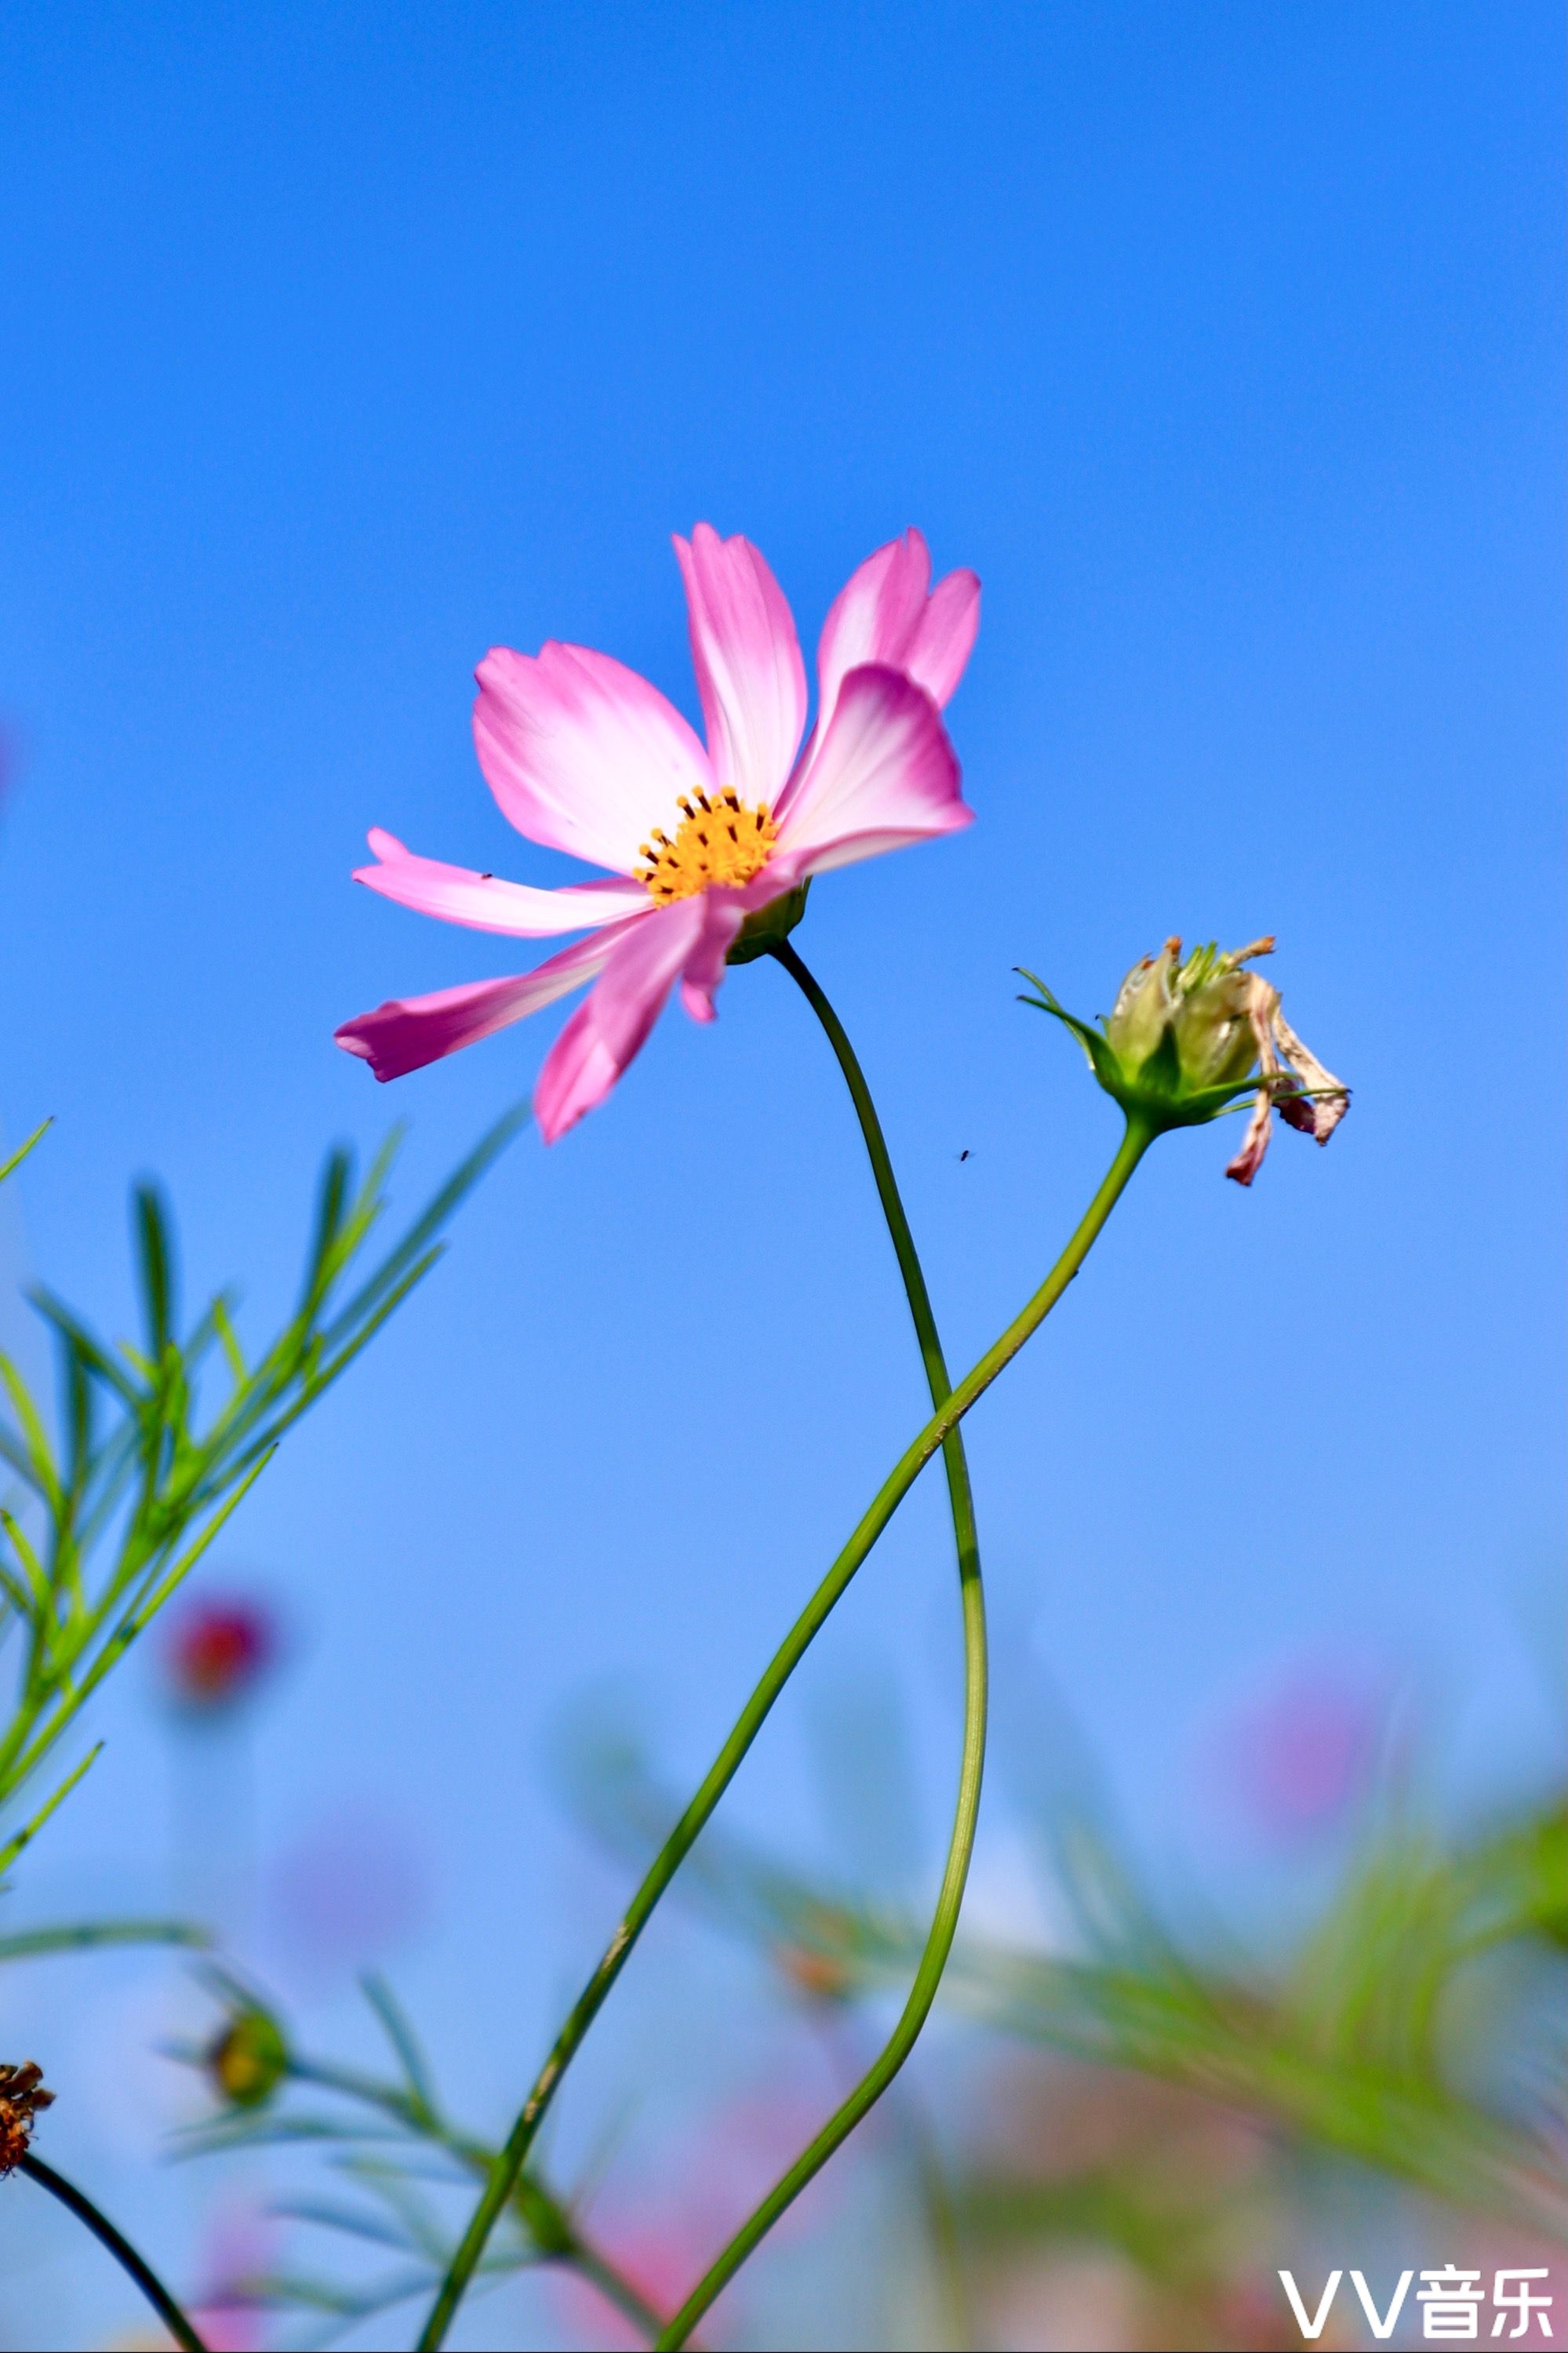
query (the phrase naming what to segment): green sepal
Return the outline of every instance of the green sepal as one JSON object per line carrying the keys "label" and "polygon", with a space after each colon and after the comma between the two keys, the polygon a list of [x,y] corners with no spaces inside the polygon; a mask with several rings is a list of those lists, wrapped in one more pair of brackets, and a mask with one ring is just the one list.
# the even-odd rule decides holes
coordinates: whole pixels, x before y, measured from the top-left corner
{"label": "green sepal", "polygon": [[1123,1069],[1124,1083],[1137,1094],[1144,1104],[1162,1103],[1173,1109],[1183,1096],[1181,1060],[1172,1029],[1163,1029],[1154,1048],[1134,1072]]}
{"label": "green sepal", "polygon": [[793,890],[768,902],[747,916],[726,956],[726,965],[742,965],[771,952],[774,945],[787,938],[804,916],[810,886],[810,877]]}
{"label": "green sepal", "polygon": [[1019,1001],[1047,1012],[1061,1022],[1077,1039],[1100,1085],[1116,1096],[1121,1079],[1119,1061],[1101,1033],[1063,1007],[1044,981],[1027,968],[1016,967],[1021,976],[1030,980],[1040,992],[1038,999],[1021,995]]}
{"label": "green sepal", "polygon": [[1257,1092],[1260,1082],[1255,1073],[1242,1081],[1220,1084],[1197,1092],[1183,1100],[1181,1124],[1202,1124],[1219,1116],[1236,1104]]}

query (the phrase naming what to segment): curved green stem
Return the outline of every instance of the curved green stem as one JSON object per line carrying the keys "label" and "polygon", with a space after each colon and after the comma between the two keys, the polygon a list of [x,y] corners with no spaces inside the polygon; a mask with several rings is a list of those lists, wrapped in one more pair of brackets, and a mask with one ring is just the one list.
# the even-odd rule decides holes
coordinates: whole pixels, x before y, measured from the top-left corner
{"label": "curved green stem", "polygon": [[[919,1257],[912,1237],[876,1110],[859,1061],[832,1005],[802,959],[786,939],[771,945],[770,953],[799,985],[825,1031],[844,1076],[856,1112],[914,1323],[934,1409],[939,1411],[952,1392],[947,1365]],[[972,1495],[961,1435],[955,1426],[942,1441],[960,1576],[979,1578],[980,1562]]]}
{"label": "curved green stem", "polygon": [[513,2126],[444,2280],[418,2342],[418,2353],[436,2353],[508,2197],[556,2089],[666,1887],[708,1820],[796,1667],[927,1462],[1051,1311],[1076,1273],[1151,1139],[1151,1132],[1129,1118],[1118,1149],[1076,1229],[1044,1282],[904,1451],[766,1670],[694,1796],[659,1851],[598,1965],[562,2028]]}
{"label": "curved green stem", "polygon": [[16,2168],[52,2194],[89,2229],[140,2288],[178,2345],[188,2353],[208,2353],[206,2345],[182,2310],[140,2255],[85,2195],[39,2158],[28,2152],[20,2158]]}
{"label": "curved green stem", "polygon": [[[956,1809],[938,1903],[908,2000],[891,2039],[849,2096],[733,2237],[657,2341],[662,2348],[683,2345],[693,2327],[789,2204],[879,2100],[908,2057],[930,2011],[953,1942],[973,1849],[984,1764],[988,1672],[984,1599],[972,1494],[961,1433],[955,1426],[942,1440],[959,1574],[965,1665],[965,1694],[960,1770]],[[918,1338],[934,1409],[940,1411],[952,1392],[946,1362],[922,1268],[904,1209],[881,1124],[858,1058],[830,1001],[805,963],[786,939],[773,944],[769,953],[794,978],[816,1014],[841,1065],[858,1118]]]}
{"label": "curved green stem", "polygon": [[910,1993],[893,2033],[866,2074],[728,2242],[656,2341],[659,2348],[683,2347],[698,2321],[778,2220],[880,2099],[910,2055],[935,2000],[956,1933],[973,1841],[983,1758],[986,1666],[982,1599],[978,1577],[966,1582],[963,1592],[966,1645],[966,1724],[957,1812],[937,1907]]}

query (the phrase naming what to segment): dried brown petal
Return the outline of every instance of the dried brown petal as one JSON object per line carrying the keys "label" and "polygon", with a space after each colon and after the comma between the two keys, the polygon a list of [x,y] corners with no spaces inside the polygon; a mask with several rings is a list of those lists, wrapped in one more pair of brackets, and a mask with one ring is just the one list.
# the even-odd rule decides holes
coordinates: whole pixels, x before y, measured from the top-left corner
{"label": "dried brown petal", "polygon": [[30,2061],[18,2064],[0,2063],[0,2177],[12,2173],[27,2152],[37,2116],[52,2104],[55,2095],[43,2086],[41,2067]]}
{"label": "dried brown petal", "polygon": [[1282,1099],[1278,1106],[1281,1117],[1296,1130],[1311,1135],[1320,1145],[1325,1145],[1349,1109],[1350,1090],[1321,1064],[1277,1010],[1275,1025],[1285,1057],[1305,1093]]}

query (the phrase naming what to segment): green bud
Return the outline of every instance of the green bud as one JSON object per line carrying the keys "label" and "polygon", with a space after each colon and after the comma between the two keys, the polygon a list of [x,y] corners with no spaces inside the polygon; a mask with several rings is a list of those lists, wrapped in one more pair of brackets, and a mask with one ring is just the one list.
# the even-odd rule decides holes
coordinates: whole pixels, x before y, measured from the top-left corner
{"label": "green bud", "polygon": [[218,2094],[235,2107],[250,2108],[266,2103],[288,2071],[288,2050],[280,2027],[269,2013],[257,2007],[237,2012],[210,2045],[207,2053],[207,2074]]}
{"label": "green bud", "polygon": [[1105,1036],[1120,1067],[1130,1072],[1143,1068],[1156,1055],[1171,1027],[1177,1008],[1171,979],[1181,942],[1169,940],[1158,956],[1142,958],[1123,979],[1110,1016],[1104,1022]]}
{"label": "green bud", "polygon": [[1278,1006],[1278,993],[1257,975],[1243,968],[1250,961],[1273,950],[1274,939],[1268,935],[1236,951],[1221,954],[1213,944],[1196,950],[1176,971],[1174,988],[1176,1003],[1172,1021],[1178,1057],[1186,1084],[1194,1089],[1234,1085],[1250,1074],[1266,1050],[1268,1023]]}
{"label": "green bud", "polygon": [[728,965],[742,965],[769,952],[774,944],[786,938],[804,917],[810,878],[793,890],[770,902],[747,916],[725,958]]}
{"label": "green bud", "polygon": [[1171,938],[1157,956],[1144,958],[1126,976],[1110,1015],[1097,1028],[1068,1013],[1032,973],[1039,997],[1024,999],[1062,1021],[1079,1039],[1097,1080],[1128,1117],[1151,1133],[1211,1121],[1251,1092],[1256,1099],[1246,1139],[1226,1173],[1249,1185],[1264,1155],[1275,1106],[1288,1124],[1325,1143],[1348,1107],[1349,1091],[1310,1054],[1281,1016],[1278,991],[1246,965],[1275,945],[1270,936],[1228,953],[1209,943],[1182,959],[1181,940]]}

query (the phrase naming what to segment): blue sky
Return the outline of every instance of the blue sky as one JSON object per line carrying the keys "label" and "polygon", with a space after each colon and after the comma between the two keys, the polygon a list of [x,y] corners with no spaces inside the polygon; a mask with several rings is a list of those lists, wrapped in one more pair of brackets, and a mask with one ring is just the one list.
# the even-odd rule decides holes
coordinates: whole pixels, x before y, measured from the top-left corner
{"label": "blue sky", "polygon": [[[1221,1181],[1225,1134],[1177,1137],[1157,1154],[1062,1314],[972,1425],[997,1620],[1035,1649],[1150,1851],[1181,1856],[1211,1838],[1192,1760],[1215,1718],[1284,1662],[1309,1656],[1403,1688],[1461,1787],[1479,1796],[1554,1754],[1547,1652],[1561,1553],[1561,30],[1555,10],[1396,5],[20,9],[5,29],[0,705],[18,755],[3,828],[5,1130],[58,1122],[21,1183],[20,1258],[112,1326],[126,1316],[124,1187],[156,1169],[180,1206],[191,1284],[241,1278],[259,1324],[290,1282],[320,1151],[406,1118],[408,1203],[535,1075],[554,1014],[384,1091],[330,1043],[335,1023],[383,998],[509,969],[507,946],[379,904],[346,880],[374,822],[430,854],[538,881],[567,871],[508,833],[471,760],[469,674],[488,646],[563,637],[613,651],[695,712],[671,533],[703,517],[764,547],[810,645],[847,571],[907,522],[985,582],[981,640],[949,720],[979,821],[969,834],[824,882],[799,943],[843,1012],[879,1094],[954,1361],[968,1362],[1039,1278],[1110,1151],[1114,1120],[1064,1040],[1012,1000],[1019,961],[1087,1013],[1167,931],[1233,940],[1273,929],[1288,1014],[1357,1097],[1329,1153],[1284,1135],[1250,1196]],[[260,1845],[270,1852],[344,1809],[378,1808],[429,1862],[434,1918],[400,1966],[461,2084],[498,2116],[609,1915],[613,1881],[579,1901],[544,1764],[560,1711],[600,1681],[639,1694],[674,1773],[694,1775],[921,1409],[918,1369],[855,1137],[822,1042],[779,973],[733,973],[712,1031],[669,1016],[613,1102],[549,1153],[526,1135],[462,1218],[449,1261],[247,1505],[226,1563],[281,1597],[296,1655],[255,1733]],[[937,1495],[909,1507],[747,1771],[740,1814],[815,1839],[801,1733],[812,1696],[889,1677],[922,1730],[929,1841],[947,1810],[958,1637]],[[18,1905],[121,1893],[167,1853],[165,1738],[141,1670],[104,1711],[112,1745]]]}

